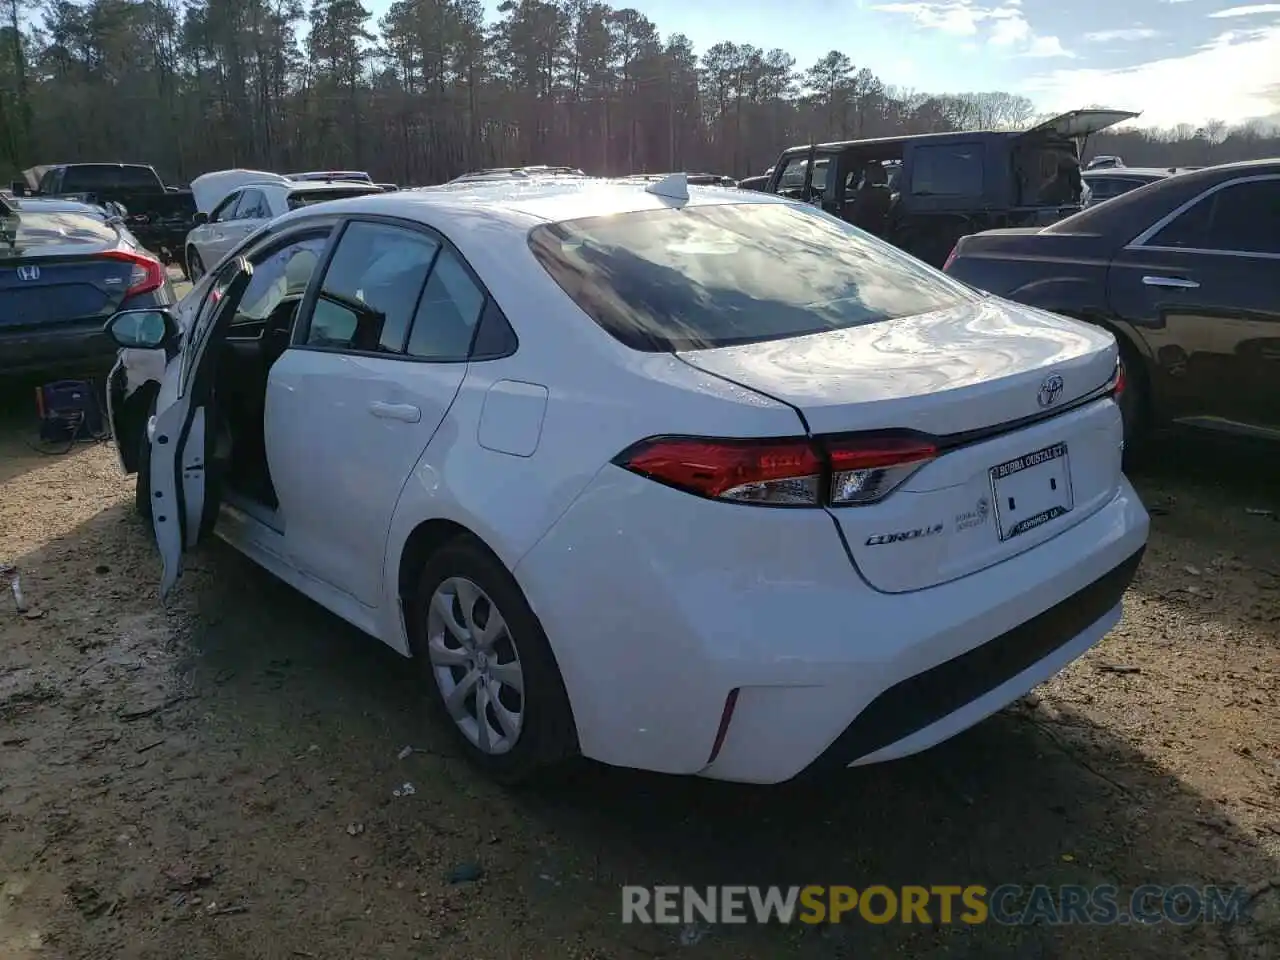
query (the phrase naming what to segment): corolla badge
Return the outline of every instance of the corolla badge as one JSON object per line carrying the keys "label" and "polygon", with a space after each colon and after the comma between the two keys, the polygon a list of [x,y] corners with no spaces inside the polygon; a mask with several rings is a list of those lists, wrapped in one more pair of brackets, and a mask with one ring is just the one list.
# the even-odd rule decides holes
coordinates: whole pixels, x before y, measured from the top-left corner
{"label": "corolla badge", "polygon": [[1038,405],[1042,408],[1047,408],[1060,401],[1064,388],[1064,380],[1059,374],[1052,374],[1043,381],[1039,389],[1037,397]]}

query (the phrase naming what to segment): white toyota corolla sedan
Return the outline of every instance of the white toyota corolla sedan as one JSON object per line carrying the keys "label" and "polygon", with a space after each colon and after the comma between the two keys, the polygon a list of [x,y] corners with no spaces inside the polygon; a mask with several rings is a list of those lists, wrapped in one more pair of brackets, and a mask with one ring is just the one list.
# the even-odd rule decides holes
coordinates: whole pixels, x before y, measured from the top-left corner
{"label": "white toyota corolla sedan", "polygon": [[352,198],[295,210],[252,237],[173,310],[118,313],[108,325],[125,352],[111,379],[112,419],[125,471],[138,473],[139,508],[151,518],[164,563],[162,594],[179,579],[183,554],[212,531],[328,609],[413,660],[432,708],[490,774],[512,782],[574,754],[633,768],[757,783],[783,782],[804,770],[872,763],[921,751],[991,715],[1080,656],[1113,627],[1148,538],[1148,516],[1121,470],[1120,370],[1114,338],[1098,328],[980,294],[819,210],[765,194],[691,187],[678,175],[650,185],[594,181],[504,182]]}

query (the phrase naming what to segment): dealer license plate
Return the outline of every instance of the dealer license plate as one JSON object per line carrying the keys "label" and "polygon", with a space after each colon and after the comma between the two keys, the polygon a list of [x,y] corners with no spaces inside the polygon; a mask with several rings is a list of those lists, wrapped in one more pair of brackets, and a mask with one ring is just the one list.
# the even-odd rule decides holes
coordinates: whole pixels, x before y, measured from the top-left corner
{"label": "dealer license plate", "polygon": [[1074,506],[1067,447],[1065,443],[1058,443],[990,468],[990,478],[998,533],[1001,541],[1005,541],[1049,522],[1071,511]]}

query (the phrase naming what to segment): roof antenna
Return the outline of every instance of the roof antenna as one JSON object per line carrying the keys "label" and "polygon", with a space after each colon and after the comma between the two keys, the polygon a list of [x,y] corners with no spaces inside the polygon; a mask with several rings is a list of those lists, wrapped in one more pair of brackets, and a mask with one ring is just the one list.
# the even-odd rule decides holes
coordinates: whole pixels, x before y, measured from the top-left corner
{"label": "roof antenna", "polygon": [[645,187],[645,192],[661,197],[686,203],[689,199],[687,174],[682,172],[671,174],[655,182],[651,183]]}

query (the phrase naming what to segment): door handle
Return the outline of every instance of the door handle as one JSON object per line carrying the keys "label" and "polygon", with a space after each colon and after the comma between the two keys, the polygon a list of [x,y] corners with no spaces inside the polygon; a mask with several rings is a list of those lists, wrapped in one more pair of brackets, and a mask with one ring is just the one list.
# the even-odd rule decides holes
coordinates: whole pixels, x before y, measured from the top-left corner
{"label": "door handle", "polygon": [[397,420],[409,423],[417,423],[421,421],[422,415],[420,408],[411,404],[401,404],[376,401],[369,404],[369,411],[375,416],[380,418]]}
{"label": "door handle", "polygon": [[1182,289],[1198,289],[1200,285],[1198,282],[1182,278],[1155,276],[1143,276],[1142,283],[1147,286]]}

